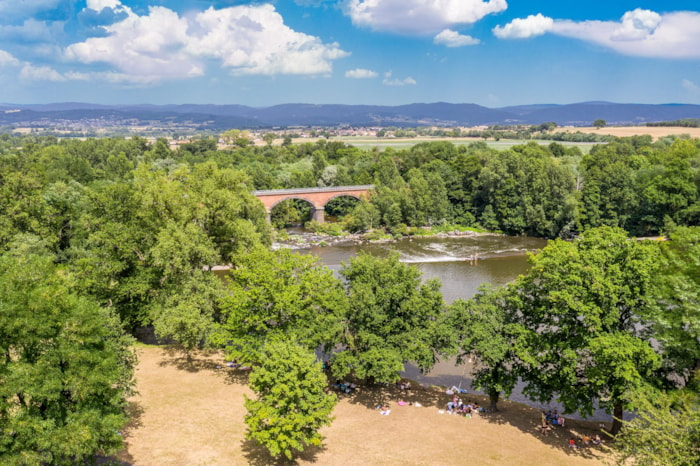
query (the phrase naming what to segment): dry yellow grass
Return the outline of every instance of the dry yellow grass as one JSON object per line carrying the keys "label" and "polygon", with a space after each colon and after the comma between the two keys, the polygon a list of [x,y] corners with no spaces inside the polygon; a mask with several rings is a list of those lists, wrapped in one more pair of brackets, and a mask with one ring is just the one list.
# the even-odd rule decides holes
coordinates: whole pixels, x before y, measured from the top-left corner
{"label": "dry yellow grass", "polygon": [[700,138],[700,128],[674,127],[657,127],[635,126],[611,126],[598,129],[591,127],[580,127],[570,128],[572,127],[557,128],[556,131],[591,133],[605,135],[612,135],[618,137],[625,137],[641,135],[651,135],[654,141],[662,137],[672,135],[689,134],[691,137]]}
{"label": "dry yellow grass", "polygon": [[[500,413],[475,416],[471,419],[437,413],[450,397],[435,388],[414,390],[409,400],[421,402],[422,407],[396,405],[400,393],[395,387],[370,389],[362,388],[353,396],[342,396],[334,411],[335,419],[332,425],[321,430],[325,438],[323,448],[307,450],[294,464],[343,465],[458,465],[465,464],[488,465],[583,465],[602,464],[606,456],[605,447],[590,447],[576,452],[566,445],[570,435],[597,434],[597,424],[572,420],[567,428],[557,429],[543,437],[539,432],[540,413],[536,410],[516,403],[502,402]],[[137,374],[138,395],[132,399],[133,422],[124,432],[127,448],[116,457],[126,464],[155,466],[164,465],[237,465],[274,463],[262,448],[245,440],[243,396],[252,394],[245,384],[246,374],[224,367],[218,354],[197,354],[190,360],[160,347],[140,347]],[[392,407],[390,416],[381,416],[372,406],[387,401]],[[484,402],[483,397],[467,395],[467,399]]]}

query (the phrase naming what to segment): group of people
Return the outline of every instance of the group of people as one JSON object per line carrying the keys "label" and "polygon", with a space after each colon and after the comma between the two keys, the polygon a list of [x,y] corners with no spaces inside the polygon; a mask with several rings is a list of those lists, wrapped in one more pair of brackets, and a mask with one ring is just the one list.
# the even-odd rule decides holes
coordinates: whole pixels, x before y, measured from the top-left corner
{"label": "group of people", "polygon": [[333,387],[336,390],[338,390],[344,393],[349,394],[358,387],[353,383],[348,383],[344,381],[340,380],[337,380]]}
{"label": "group of people", "polygon": [[599,445],[603,442],[599,435],[596,434],[592,439],[590,436],[586,435],[578,439],[581,444],[577,444],[575,437],[571,437],[568,442],[570,447],[574,449],[579,449],[583,447],[586,447],[592,444],[595,445]]}
{"label": "group of people", "polygon": [[453,396],[453,400],[447,403],[447,414],[455,414],[462,415],[468,418],[471,418],[472,413],[483,413],[484,409],[478,403],[469,401],[466,403],[463,402],[459,396],[455,393]]}
{"label": "group of people", "polygon": [[558,414],[557,410],[552,411],[550,410],[546,412],[543,410],[541,420],[541,431],[542,435],[546,435],[550,427],[550,426],[559,427],[565,427],[565,418]]}

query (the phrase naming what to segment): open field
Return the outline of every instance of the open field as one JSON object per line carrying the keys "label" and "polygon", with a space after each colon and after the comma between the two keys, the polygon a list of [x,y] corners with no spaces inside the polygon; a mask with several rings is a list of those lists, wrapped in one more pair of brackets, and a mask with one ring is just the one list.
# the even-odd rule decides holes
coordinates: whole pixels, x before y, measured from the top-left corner
{"label": "open field", "polygon": [[[336,141],[340,141],[346,144],[365,150],[376,148],[383,150],[387,148],[391,148],[396,150],[407,149],[422,142],[430,142],[447,141],[457,146],[462,145],[467,145],[476,142],[484,142],[490,147],[500,150],[504,150],[516,145],[526,144],[530,142],[535,142],[543,145],[547,145],[554,141],[546,140],[518,140],[502,139],[498,141],[464,137],[456,138],[432,137],[396,138],[356,137],[333,137],[329,140]],[[578,147],[585,154],[589,153],[590,149],[597,143],[573,142],[557,142],[566,147]],[[300,142],[315,142],[317,139],[308,139]],[[300,140],[293,141],[298,144]]]}
{"label": "open field", "polygon": [[605,135],[612,135],[618,137],[626,137],[640,135],[651,135],[655,141],[662,137],[672,135],[688,134],[692,137],[696,138],[700,138],[700,128],[676,127],[657,127],[635,126],[611,126],[598,129],[591,127],[573,127],[557,128],[556,131],[591,133]]}
{"label": "open field", "polygon": [[[500,413],[477,415],[471,419],[437,413],[451,397],[436,388],[415,389],[407,400],[421,403],[423,407],[396,405],[400,392],[394,387],[369,389],[362,387],[353,396],[343,395],[334,411],[335,419],[332,425],[322,430],[325,439],[323,448],[307,450],[294,464],[344,465],[353,464],[394,465],[450,465],[467,464],[490,465],[588,465],[603,464],[606,457],[606,447],[589,447],[575,452],[566,445],[570,436],[600,433],[597,422],[567,421],[567,427],[554,430],[543,437],[539,432],[540,413],[536,410],[516,403],[502,402]],[[139,393],[132,400],[133,422],[124,432],[127,448],[117,456],[123,464],[156,466],[161,465],[218,465],[273,464],[264,450],[245,440],[243,396],[252,394],[245,384],[246,373],[223,366],[219,354],[197,354],[190,360],[163,347],[142,347],[138,347],[137,389]],[[390,416],[381,416],[373,407],[386,401],[391,405]],[[466,399],[485,403],[484,396],[464,395]]]}

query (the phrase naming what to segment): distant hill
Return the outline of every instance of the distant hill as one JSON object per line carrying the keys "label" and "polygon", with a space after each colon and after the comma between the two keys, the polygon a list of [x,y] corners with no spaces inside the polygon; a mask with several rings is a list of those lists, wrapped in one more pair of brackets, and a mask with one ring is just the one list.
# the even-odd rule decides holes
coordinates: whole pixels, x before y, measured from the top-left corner
{"label": "distant hill", "polygon": [[654,122],[700,118],[700,105],[680,104],[622,104],[606,102],[587,102],[564,105],[542,104],[489,108],[474,104],[430,103],[418,103],[398,106],[317,104],[292,103],[260,108],[237,105],[190,104],[178,105],[103,105],[70,102],[62,103],[28,105],[14,104],[0,104],[0,126],[40,126],[64,124],[83,124],[89,127],[130,125],[185,124],[193,128],[217,131],[230,128],[261,128],[303,126],[395,126],[399,127],[430,126],[462,126],[527,124],[531,125],[554,121],[560,126],[589,126],[595,119],[604,119],[610,125],[636,125]]}

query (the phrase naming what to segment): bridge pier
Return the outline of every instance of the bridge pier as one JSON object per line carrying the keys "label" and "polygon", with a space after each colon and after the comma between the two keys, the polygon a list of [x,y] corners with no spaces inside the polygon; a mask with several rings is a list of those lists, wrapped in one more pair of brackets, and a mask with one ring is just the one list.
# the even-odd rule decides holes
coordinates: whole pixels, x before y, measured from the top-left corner
{"label": "bridge pier", "polygon": [[316,206],[312,207],[311,219],[312,221],[316,221],[318,223],[325,223],[325,208],[323,207],[314,207]]}

